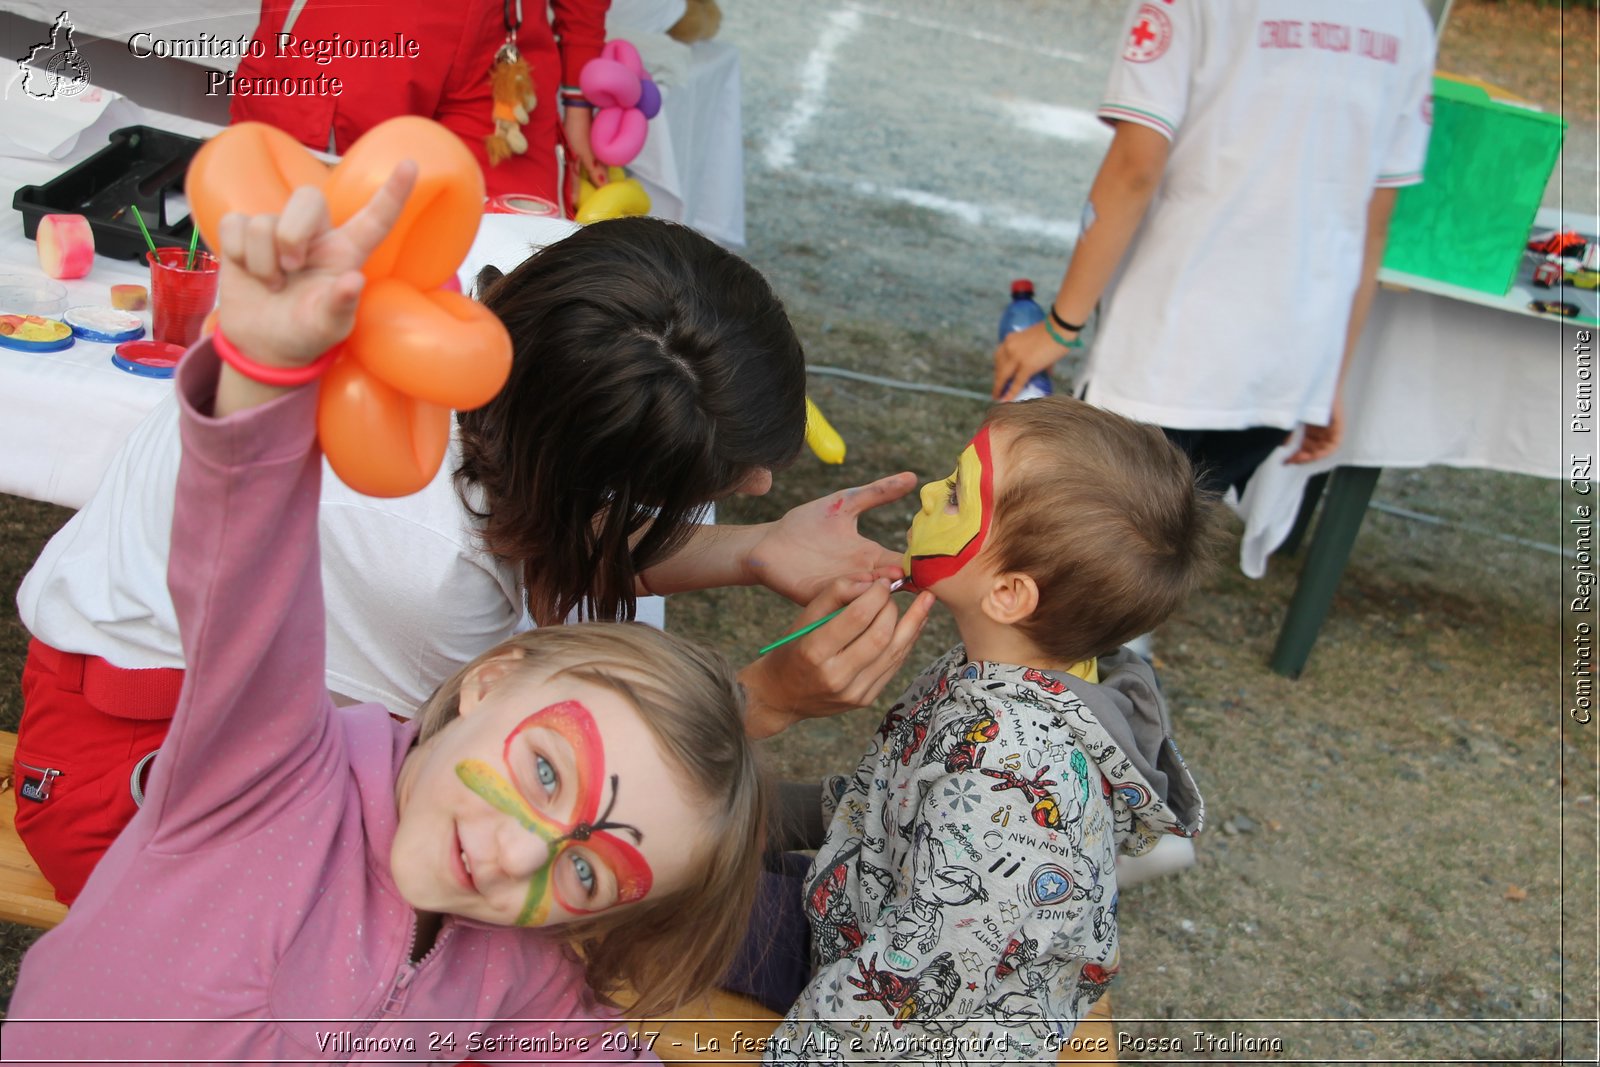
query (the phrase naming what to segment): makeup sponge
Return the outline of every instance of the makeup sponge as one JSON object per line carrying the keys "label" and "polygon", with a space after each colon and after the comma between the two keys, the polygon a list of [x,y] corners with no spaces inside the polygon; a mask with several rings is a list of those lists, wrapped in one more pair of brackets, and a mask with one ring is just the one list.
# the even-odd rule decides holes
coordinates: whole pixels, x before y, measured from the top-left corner
{"label": "makeup sponge", "polygon": [[119,284],[110,286],[110,299],[112,307],[120,310],[137,311],[146,309],[148,305],[148,293],[145,286],[134,284]]}
{"label": "makeup sponge", "polygon": [[73,279],[85,276],[92,266],[94,255],[93,235],[88,221],[83,215],[69,214],[51,214],[43,217],[38,226],[36,237],[37,250],[42,270],[53,279]]}

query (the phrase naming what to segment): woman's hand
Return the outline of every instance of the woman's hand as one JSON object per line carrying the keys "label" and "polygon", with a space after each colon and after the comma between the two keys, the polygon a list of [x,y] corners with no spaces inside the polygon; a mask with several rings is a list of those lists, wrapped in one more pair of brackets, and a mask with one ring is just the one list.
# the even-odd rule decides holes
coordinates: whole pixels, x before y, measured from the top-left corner
{"label": "woman's hand", "polygon": [[814,600],[837,575],[868,570],[876,577],[899,577],[903,557],[858,534],[858,518],[871,509],[899,500],[916,488],[916,475],[906,471],[799,505],[769,526],[742,561],[744,575],[751,584],[760,584],[799,604]]}
{"label": "woman's hand", "polygon": [[[1023,389],[1032,376],[1050,367],[1064,356],[1068,350],[1052,338],[1044,323],[1040,322],[1028,328],[1009,334],[996,348],[993,355],[995,370],[991,396],[996,400],[1005,401],[1010,400]],[[1077,335],[1073,334],[1069,339],[1076,340]]]}
{"label": "woman's hand", "polygon": [[931,593],[920,593],[901,616],[890,596],[888,580],[859,576],[838,579],[796,616],[791,632],[847,604],[840,614],[816,630],[765,655],[739,673],[748,695],[747,732],[753,738],[771,737],[803,718],[824,717],[871,704],[903,663],[926,622],[935,600]]}
{"label": "woman's hand", "polygon": [[338,228],[333,227],[322,191],[307,186],[294,191],[280,215],[230,213],[219,221],[219,329],[248,358],[269,366],[293,367],[309,363],[350,335],[364,281],[360,268],[398,221],[417,174],[416,164],[405,160],[365,206]]}

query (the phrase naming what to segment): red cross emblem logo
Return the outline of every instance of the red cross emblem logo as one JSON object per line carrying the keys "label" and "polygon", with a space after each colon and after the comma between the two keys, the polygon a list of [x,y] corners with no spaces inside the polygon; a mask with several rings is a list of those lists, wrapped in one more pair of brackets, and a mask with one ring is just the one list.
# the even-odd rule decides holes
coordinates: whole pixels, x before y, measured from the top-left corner
{"label": "red cross emblem logo", "polygon": [[1171,18],[1159,7],[1150,3],[1144,3],[1140,8],[1133,23],[1123,54],[1125,61],[1140,63],[1151,62],[1165,53],[1170,45],[1173,35]]}

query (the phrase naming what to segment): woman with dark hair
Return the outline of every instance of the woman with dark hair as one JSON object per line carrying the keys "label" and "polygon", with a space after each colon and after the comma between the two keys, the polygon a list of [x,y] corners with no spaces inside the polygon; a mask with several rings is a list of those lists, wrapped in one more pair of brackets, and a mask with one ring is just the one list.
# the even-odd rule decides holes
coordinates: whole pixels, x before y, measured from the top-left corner
{"label": "woman with dark hair", "polygon": [[[427,487],[410,497],[373,500],[324,477],[319,517],[328,635],[327,687],[347,702],[375,701],[407,717],[459,666],[531,624],[633,618],[638,595],[759,582],[806,607],[802,622],[849,603],[838,619],[741,671],[751,736],[775,734],[796,719],[868,704],[893,674],[925,621],[931,600],[921,597],[902,617],[889,599],[886,576],[898,575],[899,557],[856,533],[858,514],[909,492],[915,478],[905,473],[800,506],[775,523],[727,528],[696,523],[706,505],[737,492],[761,494],[803,446],[804,354],[779,300],[754,268],[690,229],[642,217],[593,224],[544,249],[479,294],[513,335],[513,370],[501,395],[479,410],[459,414],[446,464]],[[166,402],[133,431],[92,499],[48,544],[18,592],[19,614],[33,636],[25,669],[16,766],[25,769],[16,828],[60,898],[70,904],[105,848],[136,811],[145,776],[175,707],[185,661],[166,581],[178,448],[176,404]]]}
{"label": "woman with dark hair", "polygon": [[457,486],[481,488],[484,541],[497,557],[523,560],[522,578],[533,620],[548,625],[579,611],[588,618],[633,618],[637,576],[682,548],[705,504],[738,491],[765,492],[772,472],[790,463],[804,444],[804,360],[800,343],[767,282],[745,262],[687,228],[642,217],[600,222],[550,246],[486,289],[480,274],[480,298],[505,324],[516,344],[511,378],[494,401],[459,417],[463,455]]}

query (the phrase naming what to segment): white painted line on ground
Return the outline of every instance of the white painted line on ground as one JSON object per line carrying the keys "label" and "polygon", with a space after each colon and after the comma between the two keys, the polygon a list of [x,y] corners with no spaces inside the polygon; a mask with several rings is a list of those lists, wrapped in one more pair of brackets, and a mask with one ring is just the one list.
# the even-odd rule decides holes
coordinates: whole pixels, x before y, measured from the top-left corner
{"label": "white painted line on ground", "polygon": [[846,9],[832,12],[828,17],[815,47],[807,57],[800,73],[800,90],[789,112],[768,141],[764,154],[768,167],[775,170],[786,170],[794,164],[796,142],[807,131],[819,112],[826,93],[828,76],[836,52],[861,26],[861,14],[854,10]]}
{"label": "white painted line on ground", "polygon": [[1069,142],[1108,145],[1112,137],[1112,130],[1091,111],[1032,101],[996,98],[996,105],[1010,116],[1018,126],[1041,135]]}
{"label": "white painted line on ground", "polygon": [[1028,42],[1020,41],[979,30],[860,3],[850,3],[848,9],[872,16],[966,37],[970,39],[1017,49],[1052,58],[1075,62],[1085,62],[1089,57],[1083,54],[1042,46]]}
{"label": "white painted line on ground", "polygon": [[817,175],[802,174],[797,176],[816,183],[837,186],[842,184],[863,198],[892,201],[928,210],[976,227],[999,228],[1058,241],[1068,245],[1075,244],[1080,232],[1078,222],[1049,219],[999,206],[981,204],[956,199],[916,189],[883,186],[867,180],[842,181]]}

